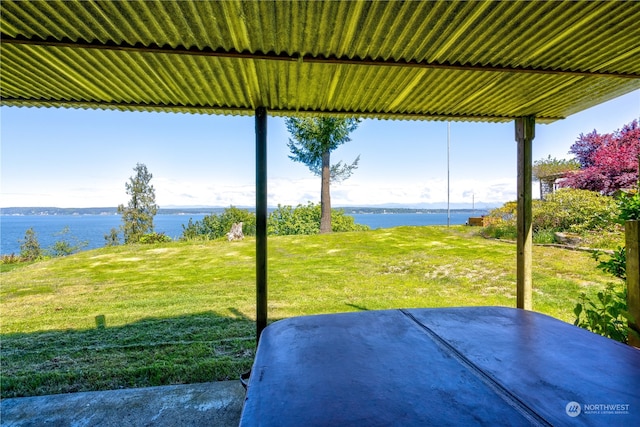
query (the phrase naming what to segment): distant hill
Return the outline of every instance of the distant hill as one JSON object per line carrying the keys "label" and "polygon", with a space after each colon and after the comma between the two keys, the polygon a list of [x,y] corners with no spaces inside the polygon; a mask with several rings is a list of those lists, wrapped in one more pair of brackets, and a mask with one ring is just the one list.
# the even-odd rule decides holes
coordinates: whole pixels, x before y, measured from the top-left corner
{"label": "distant hill", "polygon": [[[29,216],[52,215],[117,215],[117,207],[71,208],[43,207],[9,207],[7,208],[0,208],[0,215],[14,216],[18,215]],[[448,209],[420,208],[408,208],[393,206],[374,206],[354,207],[351,206],[347,207],[335,207],[339,209],[343,209],[346,214],[386,214],[409,213],[446,213]],[[158,214],[168,215],[203,214],[207,215],[214,214],[220,214],[227,208],[223,207],[190,207],[186,208],[174,207],[169,208],[159,208]],[[451,212],[475,214],[484,214],[490,209],[486,207],[480,207],[475,209],[463,208],[451,209]],[[256,210],[251,207],[242,207],[251,211]],[[269,208],[270,212],[276,208]]]}
{"label": "distant hill", "polygon": [[[117,215],[117,207],[74,208],[41,207],[11,207],[7,208],[0,208],[0,215]],[[219,213],[223,212],[225,208],[209,207],[211,208],[173,208],[169,209],[161,208],[158,210],[158,214],[174,214],[178,215],[185,214],[204,214]]]}
{"label": "distant hill", "polygon": [[[343,207],[344,212],[351,215],[356,214],[411,214],[413,213],[418,214],[422,213],[423,214],[447,213],[447,209],[414,208],[384,207]],[[451,209],[451,213],[467,213],[471,214],[473,213],[480,214],[488,212],[488,209]]]}

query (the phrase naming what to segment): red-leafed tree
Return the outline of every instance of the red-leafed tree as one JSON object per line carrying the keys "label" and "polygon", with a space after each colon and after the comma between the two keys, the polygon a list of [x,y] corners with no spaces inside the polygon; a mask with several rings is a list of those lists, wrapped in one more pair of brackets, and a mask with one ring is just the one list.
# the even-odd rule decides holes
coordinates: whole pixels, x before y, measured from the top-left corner
{"label": "red-leafed tree", "polygon": [[570,153],[574,154],[581,166],[581,170],[569,173],[561,185],[567,187],[596,191],[609,195],[620,189],[631,188],[635,186],[638,180],[638,156],[640,156],[640,126],[637,119],[612,134],[599,135],[595,130],[587,135],[581,134],[578,139],[570,148]]}

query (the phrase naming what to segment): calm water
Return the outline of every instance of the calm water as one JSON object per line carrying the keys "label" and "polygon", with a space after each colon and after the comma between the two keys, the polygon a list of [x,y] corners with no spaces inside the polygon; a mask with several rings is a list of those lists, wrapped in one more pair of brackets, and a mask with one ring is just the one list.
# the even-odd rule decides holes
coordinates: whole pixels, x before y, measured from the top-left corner
{"label": "calm water", "polygon": [[[121,224],[121,219],[119,215],[48,215],[44,216],[0,216],[0,254],[20,253],[20,241],[24,239],[25,232],[29,228],[33,228],[43,249],[51,247],[54,242],[63,238],[59,234],[65,227],[69,227],[69,233],[63,237],[73,243],[73,239],[89,242],[85,249],[104,247],[105,242],[104,235],[109,233],[112,228],[118,228]],[[447,213],[422,214],[406,213],[398,214],[353,214],[356,223],[368,225],[373,229],[401,226],[447,225]],[[182,235],[182,225],[188,223],[189,217],[199,221],[206,215],[156,215],[154,219],[155,230],[176,239]],[[464,224],[468,219],[469,213],[451,213],[451,225]]]}

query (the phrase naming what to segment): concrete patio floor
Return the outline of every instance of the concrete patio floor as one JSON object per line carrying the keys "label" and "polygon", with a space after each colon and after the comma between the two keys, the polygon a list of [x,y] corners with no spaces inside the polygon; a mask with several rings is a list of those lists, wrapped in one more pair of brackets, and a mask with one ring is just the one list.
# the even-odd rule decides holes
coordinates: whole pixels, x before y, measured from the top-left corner
{"label": "concrete patio floor", "polygon": [[78,393],[5,399],[0,402],[0,426],[90,426],[113,427],[144,426],[238,426],[245,394],[244,388],[238,380],[206,383]]}

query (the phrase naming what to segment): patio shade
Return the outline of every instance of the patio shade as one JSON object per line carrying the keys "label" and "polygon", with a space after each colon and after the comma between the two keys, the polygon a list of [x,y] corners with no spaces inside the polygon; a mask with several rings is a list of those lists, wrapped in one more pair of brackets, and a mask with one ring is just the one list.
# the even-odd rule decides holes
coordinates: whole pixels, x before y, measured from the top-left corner
{"label": "patio shade", "polygon": [[0,90],[2,105],[94,108],[215,114],[252,115],[259,106],[276,115],[315,113],[376,118],[398,118],[502,122],[533,115],[538,123],[549,123],[640,88],[640,2],[607,2],[387,1],[1,1],[0,6],[1,51]]}

